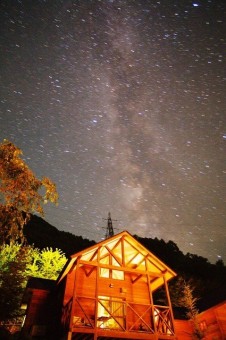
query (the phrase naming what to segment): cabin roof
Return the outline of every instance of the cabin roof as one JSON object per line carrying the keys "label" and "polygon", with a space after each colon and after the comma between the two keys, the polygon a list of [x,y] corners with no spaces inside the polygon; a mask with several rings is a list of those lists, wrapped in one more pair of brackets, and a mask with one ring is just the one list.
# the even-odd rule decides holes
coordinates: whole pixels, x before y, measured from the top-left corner
{"label": "cabin roof", "polygon": [[204,316],[207,312],[211,311],[215,311],[219,308],[225,307],[224,308],[226,311],[226,300],[223,301],[219,302],[218,304],[214,305],[203,311],[199,313],[199,316]]}
{"label": "cabin roof", "polygon": [[52,289],[55,286],[56,282],[55,280],[46,279],[42,278],[30,277],[27,283],[27,284],[26,288],[29,289],[29,288],[32,289],[47,290],[48,291]]}
{"label": "cabin roof", "polygon": [[160,287],[163,283],[162,276],[164,275],[167,281],[176,276],[177,274],[153,254],[142,245],[127,231],[124,231],[100,242],[80,252],[73,254],[66,264],[58,279],[58,283],[72,270],[76,267],[77,262],[81,261],[92,264],[106,264],[105,260],[109,254],[114,257],[115,266],[120,270],[120,268],[129,268],[132,270],[139,270],[141,273],[145,266],[147,271],[153,274],[153,289]]}

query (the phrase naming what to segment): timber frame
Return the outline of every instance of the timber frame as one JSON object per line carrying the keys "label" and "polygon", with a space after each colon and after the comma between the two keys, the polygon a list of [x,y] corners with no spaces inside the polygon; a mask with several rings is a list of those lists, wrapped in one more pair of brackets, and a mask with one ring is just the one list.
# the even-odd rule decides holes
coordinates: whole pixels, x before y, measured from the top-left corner
{"label": "timber frame", "polygon": [[[124,231],[91,247],[72,256],[66,265],[57,282],[58,297],[61,307],[59,322],[61,326],[61,339],[105,340],[122,339],[176,339],[173,314],[168,287],[168,281],[177,275],[126,231]],[[161,291],[164,296],[164,305],[159,302],[158,295]]]}

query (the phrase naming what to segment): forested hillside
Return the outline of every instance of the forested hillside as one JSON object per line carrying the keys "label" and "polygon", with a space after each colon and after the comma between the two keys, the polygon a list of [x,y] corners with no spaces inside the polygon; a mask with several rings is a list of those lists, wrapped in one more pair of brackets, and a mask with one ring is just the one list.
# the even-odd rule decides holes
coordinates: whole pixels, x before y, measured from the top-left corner
{"label": "forested hillside", "polygon": [[[137,236],[135,236],[140,243],[142,244],[165,263],[171,268],[180,276],[191,283],[195,288],[194,291],[195,295],[198,299],[197,305],[200,311],[204,310],[226,299],[226,267],[222,261],[218,261],[216,264],[212,264],[205,258],[192,253],[183,254],[175,243],[172,241],[165,242],[164,240],[144,238]],[[174,283],[172,282],[172,287]]]}
{"label": "forested hillside", "polygon": [[[197,255],[188,253],[184,254],[173,241],[164,242],[164,240],[155,238],[143,238],[135,235],[135,238],[149,250],[175,271],[179,276],[188,281],[195,287],[194,292],[198,300],[197,304],[200,311],[212,306],[226,299],[226,268],[223,262],[219,261],[215,264],[211,264],[207,259]],[[77,252],[93,245],[96,242],[72,234],[64,231],[60,231],[45,221],[41,218],[36,216],[32,216],[29,222],[24,229],[24,234],[26,235],[28,243],[33,245],[41,249],[46,247],[59,248],[65,253],[67,257]],[[173,281],[171,284],[173,290],[175,282]]]}
{"label": "forested hillside", "polygon": [[47,247],[58,248],[62,250],[65,254],[68,257],[73,254],[88,247],[92,246],[95,242],[87,239],[83,239],[81,236],[77,236],[71,233],[59,230],[55,227],[51,225],[40,217],[33,215],[29,221],[27,225],[25,225],[24,229],[24,233],[27,239],[28,244],[33,245],[40,249]]}

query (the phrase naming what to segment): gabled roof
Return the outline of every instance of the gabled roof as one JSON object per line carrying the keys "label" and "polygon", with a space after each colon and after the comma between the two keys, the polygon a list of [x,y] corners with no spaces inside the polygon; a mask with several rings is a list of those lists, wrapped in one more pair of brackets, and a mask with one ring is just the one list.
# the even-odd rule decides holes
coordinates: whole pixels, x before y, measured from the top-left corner
{"label": "gabled roof", "polygon": [[[136,280],[136,276],[149,275],[152,288],[154,290],[161,286],[164,282],[163,275],[167,281],[176,276],[176,273],[172,270],[158,258],[137,241],[131,234],[126,231],[120,233],[111,237],[71,256],[71,258],[66,265],[58,279],[59,283],[71,270],[75,269],[78,262],[85,265],[105,267],[110,265],[111,269],[127,271],[131,273],[132,279]],[[111,261],[108,260],[111,256]]]}

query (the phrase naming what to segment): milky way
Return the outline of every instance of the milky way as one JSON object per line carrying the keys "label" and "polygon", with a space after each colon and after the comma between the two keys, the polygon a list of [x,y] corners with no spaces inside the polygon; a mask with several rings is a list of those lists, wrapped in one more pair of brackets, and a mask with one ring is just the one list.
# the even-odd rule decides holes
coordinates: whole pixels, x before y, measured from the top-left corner
{"label": "milky way", "polygon": [[226,72],[225,59],[226,41],[225,37],[226,27],[225,21],[226,9],[224,1],[123,1],[112,0],[106,1],[62,1],[53,2],[41,1],[29,2],[21,0],[13,2],[3,1],[0,6],[1,14],[1,67],[0,140],[7,138],[23,150],[25,160],[38,177],[48,176],[56,183],[60,198],[58,207],[47,205],[45,219],[59,229],[99,241],[104,237],[107,213],[111,212],[116,232],[125,230],[143,237],[156,237],[174,241],[184,253],[193,253],[206,257],[213,263],[220,258],[226,261],[225,196],[226,188],[225,184],[226,164],[225,159],[226,137],[225,90]]}

